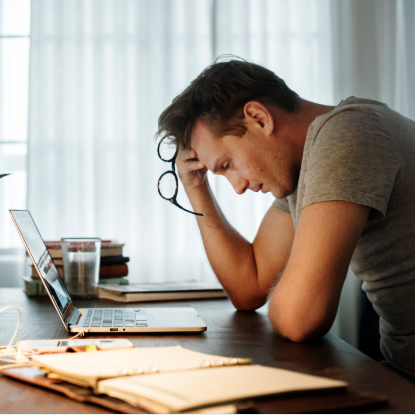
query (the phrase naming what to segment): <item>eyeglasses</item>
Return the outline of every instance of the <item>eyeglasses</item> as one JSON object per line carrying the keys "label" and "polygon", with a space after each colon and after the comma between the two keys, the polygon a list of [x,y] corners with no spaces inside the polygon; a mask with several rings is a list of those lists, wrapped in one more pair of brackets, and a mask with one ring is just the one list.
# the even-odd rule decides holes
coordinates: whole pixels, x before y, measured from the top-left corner
{"label": "eyeglasses", "polygon": [[[164,137],[159,143],[157,148],[157,152],[160,159],[165,162],[170,163],[171,161],[172,165],[171,170],[164,172],[160,177],[158,181],[158,191],[161,197],[186,212],[196,215],[200,216],[204,216],[204,214],[193,212],[186,209],[181,206],[177,203],[178,185],[178,179],[177,175],[175,171],[175,163],[178,152],[178,148],[174,153],[173,157],[167,159],[161,155],[161,147],[163,140],[168,137]],[[175,180],[175,187],[171,179],[171,174]],[[166,149],[167,148],[167,144],[164,144],[163,148]],[[171,197],[166,197],[165,194],[172,195]],[[163,155],[165,155],[165,151],[163,151]],[[162,186],[163,192],[161,189]]]}

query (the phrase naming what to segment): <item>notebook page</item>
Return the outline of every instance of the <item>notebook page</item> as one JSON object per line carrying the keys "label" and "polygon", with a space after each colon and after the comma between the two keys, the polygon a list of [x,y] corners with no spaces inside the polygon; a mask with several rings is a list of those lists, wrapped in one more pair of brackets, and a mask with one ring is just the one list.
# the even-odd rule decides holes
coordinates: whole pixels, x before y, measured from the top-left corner
{"label": "notebook page", "polygon": [[[257,365],[202,369],[194,371],[128,377],[106,380],[98,383],[98,392],[119,398],[139,407],[143,404],[147,410],[151,409],[156,412],[177,412],[188,411],[205,406],[210,406],[249,398],[289,392],[338,388],[345,388],[348,383],[340,381],[308,375],[286,370],[266,367]],[[155,404],[151,408],[151,403]]]}
{"label": "notebook page", "polygon": [[[85,353],[65,353],[34,356],[32,360],[35,366],[45,368],[55,374],[65,376],[65,380],[74,379],[79,379],[95,387],[98,380],[122,376],[129,376],[143,373],[181,371],[197,369],[203,366],[210,366],[228,364],[237,364],[235,359],[196,352],[177,346],[171,347],[157,347],[126,349]],[[249,362],[241,358],[241,363],[250,363]]]}

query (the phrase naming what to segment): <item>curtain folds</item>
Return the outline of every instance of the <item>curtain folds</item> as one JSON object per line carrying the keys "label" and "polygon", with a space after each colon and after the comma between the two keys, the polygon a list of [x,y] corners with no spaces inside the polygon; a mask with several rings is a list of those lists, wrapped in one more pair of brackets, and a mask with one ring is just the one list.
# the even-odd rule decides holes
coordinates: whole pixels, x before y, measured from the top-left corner
{"label": "curtain folds", "polygon": [[[30,64],[29,183],[28,205],[45,239],[69,236],[97,236],[126,242],[125,253],[131,257],[130,281],[206,279],[209,275],[194,218],[160,199],[156,187],[158,176],[169,167],[158,159],[153,137],[157,129],[157,118],[173,97],[211,61],[210,1],[82,0],[38,0],[32,4],[32,44]],[[183,189],[178,198],[185,197]]]}
{"label": "curtain folds", "polygon": [[392,108],[406,116],[415,119],[414,93],[415,89],[415,3],[411,0],[350,0],[346,1],[338,0],[333,0],[331,4],[331,19],[333,38],[333,55],[334,75],[333,84],[335,102],[353,94],[357,96],[378,100],[386,103]]}

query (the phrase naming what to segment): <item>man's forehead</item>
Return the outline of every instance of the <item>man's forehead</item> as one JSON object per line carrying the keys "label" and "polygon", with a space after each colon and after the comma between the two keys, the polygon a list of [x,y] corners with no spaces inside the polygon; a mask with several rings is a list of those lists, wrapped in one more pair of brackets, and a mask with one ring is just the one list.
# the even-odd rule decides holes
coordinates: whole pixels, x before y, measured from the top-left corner
{"label": "man's forehead", "polygon": [[197,154],[199,159],[211,170],[213,167],[215,160],[219,157],[223,156],[223,154],[226,150],[226,146],[224,142],[223,138],[218,138],[213,136],[213,135],[202,121],[198,120],[195,125],[192,132],[191,139],[191,147],[195,150]]}
{"label": "man's forehead", "polygon": [[191,145],[193,149],[196,146],[206,142],[210,143],[214,139],[213,135],[209,130],[207,127],[205,122],[199,119],[197,119],[191,133]]}

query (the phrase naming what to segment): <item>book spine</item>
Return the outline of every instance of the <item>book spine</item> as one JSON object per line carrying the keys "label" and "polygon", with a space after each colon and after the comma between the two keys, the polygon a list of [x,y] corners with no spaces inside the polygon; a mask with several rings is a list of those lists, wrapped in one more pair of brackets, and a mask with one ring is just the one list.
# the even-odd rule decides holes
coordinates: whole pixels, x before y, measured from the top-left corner
{"label": "book spine", "polygon": [[123,277],[121,278],[100,278],[98,284],[103,284],[105,285],[110,284],[123,285],[127,285],[129,284],[129,280],[127,278]]}
{"label": "book spine", "polygon": [[[115,265],[108,265],[100,266],[99,278],[107,279],[116,278],[120,278],[127,277],[129,272],[127,264],[119,264]],[[60,275],[63,280],[65,279],[64,273],[64,269],[63,265],[59,266],[55,266]],[[35,279],[40,280],[40,278],[35,267],[32,267],[32,278]]]}
{"label": "book spine", "polygon": [[[109,257],[122,256],[122,247],[110,247],[112,248],[107,248],[101,249],[101,253],[100,256],[103,257]],[[56,248],[48,248],[48,250],[50,254],[53,259],[62,259],[63,257],[62,249]]]}
{"label": "book spine", "polygon": [[39,279],[36,280],[30,277],[25,277],[24,280],[25,287],[25,291],[28,296],[46,296],[47,294],[46,290],[41,280]]}
{"label": "book spine", "polygon": [[99,273],[100,278],[111,278],[124,277],[128,276],[128,268],[127,264],[116,264],[114,265],[101,265],[100,268],[100,275]]}
{"label": "book spine", "polygon": [[108,265],[123,264],[128,263],[130,259],[129,257],[125,257],[121,255],[117,256],[113,256],[101,257],[100,264],[103,265]]}

